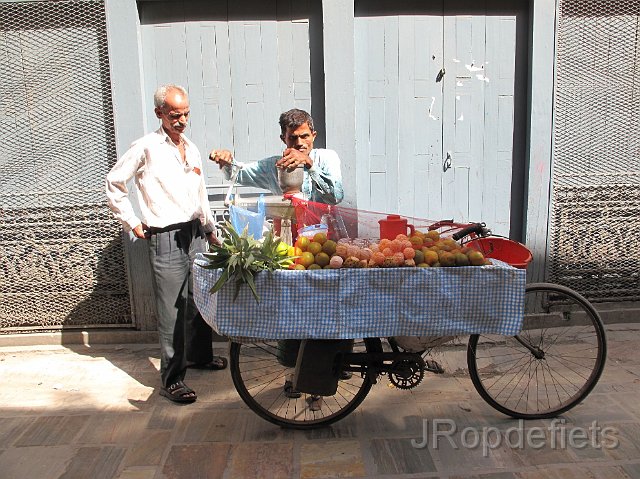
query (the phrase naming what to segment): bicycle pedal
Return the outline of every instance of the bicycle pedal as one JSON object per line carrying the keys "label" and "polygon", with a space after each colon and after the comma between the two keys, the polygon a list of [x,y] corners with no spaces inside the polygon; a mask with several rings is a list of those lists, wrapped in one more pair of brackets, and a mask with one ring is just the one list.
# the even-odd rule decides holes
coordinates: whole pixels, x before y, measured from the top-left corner
{"label": "bicycle pedal", "polygon": [[445,372],[441,365],[436,361],[432,359],[425,359],[425,370],[437,374],[442,374]]}

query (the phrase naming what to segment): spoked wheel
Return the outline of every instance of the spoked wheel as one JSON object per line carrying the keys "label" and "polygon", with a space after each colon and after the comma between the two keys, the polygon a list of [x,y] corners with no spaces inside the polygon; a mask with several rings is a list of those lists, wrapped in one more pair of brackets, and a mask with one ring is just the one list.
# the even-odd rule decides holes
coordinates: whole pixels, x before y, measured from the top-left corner
{"label": "spoked wheel", "polygon": [[[362,402],[370,390],[374,380],[368,370],[364,374],[354,373],[351,378],[339,381],[335,395],[321,397],[303,393],[297,398],[285,394],[285,381],[293,375],[294,367],[283,366],[283,357],[282,344],[277,341],[241,343],[232,342],[230,350],[230,371],[235,386],[243,401],[259,416],[279,426],[298,429],[309,429],[330,424],[347,416]],[[379,339],[367,339],[354,342],[353,353],[381,352],[381,343]]]}
{"label": "spoked wheel", "polygon": [[604,368],[606,355],[606,342],[603,324],[598,314],[590,303],[583,297],[569,288],[553,284],[538,283],[527,285],[525,297],[525,313],[522,331],[518,336],[510,337],[491,335],[471,335],[468,346],[467,359],[470,376],[477,391],[490,405],[499,411],[515,418],[538,419],[553,417],[566,411],[578,404],[589,394],[596,384]]}

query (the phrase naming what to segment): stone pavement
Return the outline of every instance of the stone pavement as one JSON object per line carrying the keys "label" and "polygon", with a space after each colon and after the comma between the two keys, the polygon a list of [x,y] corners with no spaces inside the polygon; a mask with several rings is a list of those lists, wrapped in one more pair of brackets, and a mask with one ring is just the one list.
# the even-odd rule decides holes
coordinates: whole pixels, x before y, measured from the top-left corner
{"label": "stone pavement", "polygon": [[[499,479],[568,478],[640,478],[640,324],[608,325],[609,353],[605,372],[594,392],[582,404],[562,416],[562,432],[555,431],[556,441],[551,441],[551,420],[524,423],[524,435],[536,428],[546,436],[539,448],[518,443],[517,423],[484,404],[462,368],[464,351],[448,353],[439,358],[449,373],[442,376],[428,375],[420,386],[411,391],[394,390],[383,377],[358,409],[347,418],[330,427],[305,432],[281,429],[259,418],[242,403],[231,382],[228,370],[215,372],[189,371],[187,382],[200,396],[195,404],[180,407],[159,396],[158,349],[156,344],[132,345],[0,347],[0,479],[50,479],[255,478],[495,478]],[[419,449],[411,443],[422,443],[423,428],[436,420],[453,420],[458,430],[452,443],[446,439]],[[597,441],[579,449],[567,443],[568,434],[586,432],[594,420],[603,429]],[[474,447],[474,435],[461,433],[467,427],[479,433],[498,427],[501,444],[497,447],[495,434]],[[223,355],[227,345],[216,343]]]}

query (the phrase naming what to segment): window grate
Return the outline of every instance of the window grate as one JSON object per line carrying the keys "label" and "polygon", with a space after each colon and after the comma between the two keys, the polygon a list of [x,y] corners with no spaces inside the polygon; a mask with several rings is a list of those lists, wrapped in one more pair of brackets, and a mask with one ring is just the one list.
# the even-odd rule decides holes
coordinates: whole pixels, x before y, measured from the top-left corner
{"label": "window grate", "polygon": [[54,326],[112,325],[116,324],[131,325],[131,311],[120,224],[108,212],[104,192],[104,179],[116,156],[104,1],[0,2],[0,179],[0,249],[0,330],[8,328],[44,328]]}
{"label": "window grate", "polygon": [[555,99],[551,229],[550,234],[550,280],[575,289],[594,301],[631,301],[640,299],[640,241],[638,235],[640,224],[640,83],[639,32],[640,2],[636,0],[622,1],[561,0],[559,14]]}

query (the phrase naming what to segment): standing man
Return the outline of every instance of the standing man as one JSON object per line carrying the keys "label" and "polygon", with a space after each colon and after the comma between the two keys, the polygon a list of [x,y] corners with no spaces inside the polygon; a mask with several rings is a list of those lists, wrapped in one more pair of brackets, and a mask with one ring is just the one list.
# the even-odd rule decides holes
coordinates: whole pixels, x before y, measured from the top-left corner
{"label": "standing man", "polygon": [[[282,155],[269,157],[252,163],[244,164],[237,177],[237,182],[242,185],[266,189],[277,195],[283,194],[278,181],[277,168],[291,169],[300,165],[304,165],[304,178],[302,188],[302,193],[305,200],[333,205],[340,203],[344,197],[339,157],[335,151],[327,149],[315,149],[313,145],[317,135],[312,118],[307,112],[297,109],[293,109],[281,114],[279,120],[281,131],[280,139],[285,143],[286,147]],[[225,176],[229,180],[231,172],[230,165],[233,159],[231,152],[224,150],[217,150],[213,149],[208,157],[218,164],[225,172]]]}
{"label": "standing man", "polygon": [[[158,87],[154,95],[155,114],[161,122],[160,128],[136,141],[114,166],[106,177],[106,190],[109,208],[122,223],[126,231],[131,231],[136,238],[147,241],[155,296],[161,352],[161,395],[176,403],[193,403],[197,398],[196,393],[183,382],[189,361],[193,363],[191,367],[210,369],[225,369],[226,358],[213,357],[211,330],[201,317],[193,301],[191,270],[195,254],[206,249],[205,236],[209,243],[217,242],[214,233],[214,220],[210,210],[203,177],[201,156],[196,146],[183,134],[187,126],[189,114],[189,99],[185,89],[175,84]],[[132,179],[135,183],[136,195],[141,212],[141,219],[136,215],[128,195],[127,183]]]}
{"label": "standing man", "polygon": [[[317,135],[312,117],[305,111],[298,109],[292,109],[281,114],[279,120],[281,131],[280,139],[287,145],[282,155],[269,157],[249,164],[243,164],[236,181],[242,185],[266,189],[277,195],[283,195],[278,179],[278,168],[289,169],[304,165],[304,177],[301,192],[305,200],[333,205],[340,203],[344,196],[339,156],[335,151],[327,149],[315,149],[313,145]],[[277,345],[282,355],[280,359],[285,366],[294,367],[300,344],[300,340],[280,340]],[[230,178],[233,157],[230,151],[213,149],[208,157],[224,169],[226,178]],[[302,394],[293,388],[291,377],[286,377],[284,387],[284,395],[289,398],[299,398]],[[321,402],[320,396],[311,396],[311,410],[319,410]],[[348,372],[341,372],[341,379],[349,379],[352,374]]]}

